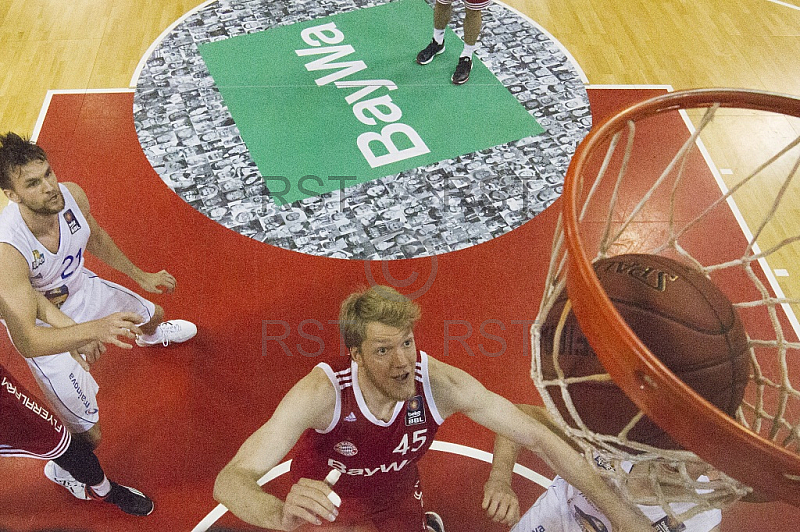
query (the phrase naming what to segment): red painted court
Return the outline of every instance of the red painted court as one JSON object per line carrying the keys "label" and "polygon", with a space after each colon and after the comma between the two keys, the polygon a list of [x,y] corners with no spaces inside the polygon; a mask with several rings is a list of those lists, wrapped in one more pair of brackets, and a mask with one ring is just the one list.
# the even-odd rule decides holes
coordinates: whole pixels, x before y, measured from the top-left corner
{"label": "red painted court", "polygon": [[[156,175],[140,149],[131,114],[133,93],[55,94],[38,140],[47,152],[60,181],[78,181],[92,201],[92,213],[134,262],[150,270],[167,269],[179,280],[175,294],[152,298],[172,317],[194,320],[200,330],[195,340],[183,345],[164,349],[122,351],[112,347],[92,370],[100,386],[104,441],[97,453],[111,479],[140,488],[155,500],[156,512],[144,519],[130,518],[112,508],[76,500],[42,476],[43,462],[10,458],[0,462],[0,530],[12,532],[55,530],[111,532],[190,531],[217,505],[211,495],[215,476],[247,436],[267,419],[285,391],[322,359],[342,355],[335,320],[340,301],[356,287],[368,284],[367,270],[378,283],[386,280],[380,264],[316,257],[284,250],[248,239],[209,220],[181,200]],[[412,291],[435,279],[419,300],[424,314],[416,334],[419,348],[478,377],[488,387],[515,402],[540,402],[529,377],[530,359],[527,329],[537,313],[550,252],[550,241],[560,202],[510,234],[467,249],[430,258],[388,262],[388,273],[397,280],[418,276],[406,290]],[[427,506],[441,514],[449,532],[502,531],[506,528],[487,522],[479,505],[489,465],[473,458],[433,450],[421,464]],[[758,506],[742,504],[725,515],[724,531],[788,530],[785,519],[798,514],[797,509],[777,502]],[[595,121],[627,104],[664,92],[660,89],[588,89]],[[437,439],[490,452],[494,435],[457,416],[444,424]],[[0,342],[0,361],[31,389],[37,389],[23,361],[6,340]],[[526,509],[543,489],[532,482],[518,477],[515,487]],[[742,237],[732,216],[714,237],[717,242]],[[240,521],[227,514],[211,530],[251,530]],[[525,453],[522,463],[549,478],[553,474],[542,462]],[[87,258],[87,266],[106,278],[126,284],[118,275]],[[684,124],[675,124],[661,134],[684,136]],[[695,179],[716,187],[710,172]]]}

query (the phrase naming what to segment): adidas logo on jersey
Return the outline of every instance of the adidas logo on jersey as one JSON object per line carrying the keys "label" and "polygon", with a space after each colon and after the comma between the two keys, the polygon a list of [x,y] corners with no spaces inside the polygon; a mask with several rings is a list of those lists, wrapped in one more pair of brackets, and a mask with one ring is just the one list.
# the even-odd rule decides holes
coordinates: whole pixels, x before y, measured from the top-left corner
{"label": "adidas logo on jersey", "polygon": [[357,419],[354,413],[352,412],[350,412],[344,419],[344,421],[349,422],[353,422],[357,421]]}

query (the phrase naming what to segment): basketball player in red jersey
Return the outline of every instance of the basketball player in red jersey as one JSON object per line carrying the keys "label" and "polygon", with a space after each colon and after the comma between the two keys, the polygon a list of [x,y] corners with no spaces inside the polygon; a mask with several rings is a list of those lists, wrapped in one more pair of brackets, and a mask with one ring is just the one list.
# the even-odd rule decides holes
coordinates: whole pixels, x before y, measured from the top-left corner
{"label": "basketball player in red jersey", "polygon": [[[449,416],[460,411],[478,423],[542,455],[557,472],[580,487],[614,521],[618,531],[639,531],[648,529],[647,519],[624,503],[580,456],[545,426],[521,412],[512,403],[491,392],[465,372],[430,357],[415,347],[413,328],[420,315],[419,307],[390,287],[378,286],[350,295],[342,304],[339,323],[351,359],[339,367],[321,363],[290,389],[267,422],[246,440],[232,460],[217,476],[214,497],[245,522],[269,529],[289,531],[313,525],[324,525],[327,531],[444,532],[438,516],[424,514],[416,464],[432,443],[438,426]],[[294,483],[285,501],[263,491],[256,482],[297,445],[291,473]],[[333,469],[342,473],[333,492],[330,474]]]}
{"label": "basketball player in red jersey", "polygon": [[22,457],[51,460],[70,473],[85,489],[85,498],[114,504],[123,511],[132,515],[147,516],[153,511],[154,503],[138,490],[120,485],[107,479],[96,456],[87,443],[79,439],[73,439],[65,426],[19,383],[4,367],[0,365],[0,457]]}

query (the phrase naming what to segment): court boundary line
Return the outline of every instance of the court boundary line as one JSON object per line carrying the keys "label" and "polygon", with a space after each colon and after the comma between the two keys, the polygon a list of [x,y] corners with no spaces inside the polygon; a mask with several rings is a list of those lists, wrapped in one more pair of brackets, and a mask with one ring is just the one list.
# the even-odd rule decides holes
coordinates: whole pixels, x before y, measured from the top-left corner
{"label": "court boundary line", "polygon": [[[722,193],[727,194],[729,190],[722,177],[721,173],[700,137],[696,138],[696,144]],[[757,260],[768,282],[776,297],[780,299],[786,298],[780,286],[772,268],[768,264],[767,257],[761,257]],[[752,241],[753,235],[743,215],[733,197],[729,196],[726,201],[739,226],[748,242]],[[796,336],[800,339],[800,322],[789,303],[782,303],[781,306]],[[690,134],[694,134],[696,130],[686,110],[678,110]],[[752,248],[753,254],[760,254],[761,250],[757,242],[753,242]]]}
{"label": "court boundary line", "polygon": [[36,142],[40,133],[53,96],[59,94],[105,94],[128,93],[135,92],[131,88],[120,88],[90,89],[86,89],[49,89],[46,93],[44,100],[31,135],[30,140]]}
{"label": "court boundary line", "polygon": [[[454,454],[474,459],[491,464],[493,455],[488,452],[471,447],[446,441],[434,440],[429,450]],[[190,532],[207,532],[208,528],[229,511],[224,505],[219,504],[209,512]],[[546,489],[551,484],[552,480],[520,464],[514,464],[513,472],[528,480]],[[281,476],[289,471],[292,460],[288,460],[275,466],[258,480],[258,485],[261,486]]]}
{"label": "court boundary line", "polygon": [[778,0],[767,0],[767,1],[781,6],[800,11],[800,6],[799,6],[785,2]]}

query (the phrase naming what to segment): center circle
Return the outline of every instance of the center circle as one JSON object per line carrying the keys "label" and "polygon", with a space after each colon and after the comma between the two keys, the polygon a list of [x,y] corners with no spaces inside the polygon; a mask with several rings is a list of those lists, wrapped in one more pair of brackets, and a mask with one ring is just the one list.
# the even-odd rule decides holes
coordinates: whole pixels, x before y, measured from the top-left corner
{"label": "center circle", "polygon": [[[485,9],[480,40],[475,54],[544,129],[543,133],[291,203],[276,204],[211,75],[198,50],[198,45],[387,3],[389,0],[337,0],[323,4],[309,0],[218,0],[190,13],[165,36],[145,62],[137,81],[133,106],[137,135],[145,155],[164,183],[196,210],[225,227],[266,244],[312,255],[359,260],[388,260],[432,256],[478,245],[515,229],[536,216],[560,196],[567,167],[577,146],[591,128],[591,115],[584,80],[558,42],[528,18],[497,2]],[[461,36],[463,16],[455,16],[450,26]],[[420,49],[428,42],[430,35],[420,35]]]}

